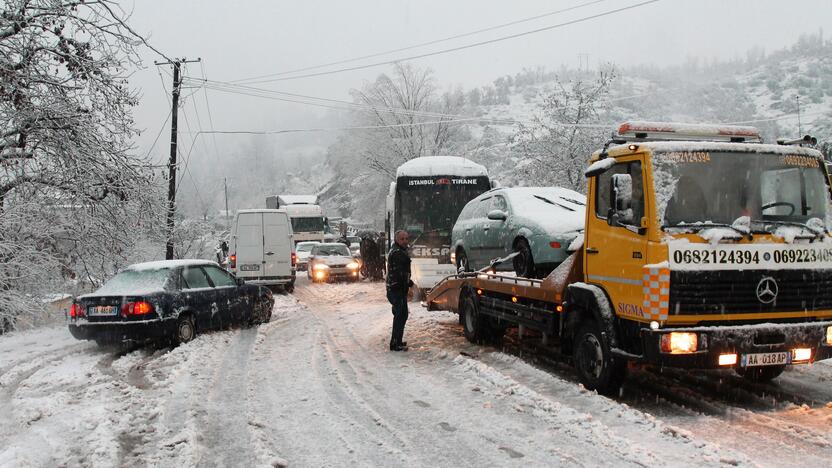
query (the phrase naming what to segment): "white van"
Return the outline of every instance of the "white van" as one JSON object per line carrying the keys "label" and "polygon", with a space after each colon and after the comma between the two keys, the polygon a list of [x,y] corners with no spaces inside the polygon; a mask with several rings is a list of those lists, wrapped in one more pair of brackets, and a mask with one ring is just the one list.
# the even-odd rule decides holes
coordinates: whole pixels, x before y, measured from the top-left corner
{"label": "white van", "polygon": [[284,210],[270,209],[249,209],[238,211],[235,216],[230,243],[229,270],[249,283],[283,288],[288,292],[293,292],[296,275],[296,257],[292,227],[288,214]]}

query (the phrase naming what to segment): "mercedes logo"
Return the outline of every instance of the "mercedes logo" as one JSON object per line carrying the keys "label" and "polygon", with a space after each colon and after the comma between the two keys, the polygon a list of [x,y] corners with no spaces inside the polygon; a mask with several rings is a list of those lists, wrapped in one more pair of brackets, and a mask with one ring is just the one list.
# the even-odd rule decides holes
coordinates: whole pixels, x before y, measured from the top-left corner
{"label": "mercedes logo", "polygon": [[773,302],[776,300],[778,293],[778,286],[776,281],[773,277],[766,276],[760,280],[756,287],[756,295],[759,301],[764,304],[768,304]]}

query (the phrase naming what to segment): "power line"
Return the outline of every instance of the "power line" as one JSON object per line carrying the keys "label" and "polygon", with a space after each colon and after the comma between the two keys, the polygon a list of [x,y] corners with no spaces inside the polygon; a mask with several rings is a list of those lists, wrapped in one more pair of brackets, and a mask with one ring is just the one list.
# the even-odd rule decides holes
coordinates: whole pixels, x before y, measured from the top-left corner
{"label": "power line", "polygon": [[330,66],[343,64],[409,50],[462,38],[511,26],[578,9],[595,4],[600,3],[607,0],[593,0],[570,7],[538,15],[469,32],[404,47],[338,61],[281,72],[257,76],[245,79],[235,80],[231,83],[244,82],[266,78],[280,76],[322,68]]}
{"label": "power line", "polygon": [[[213,131],[214,127],[210,104],[209,103],[207,90],[203,85],[203,94],[207,111],[209,123],[209,128]],[[218,148],[215,135],[212,135],[212,139],[214,144],[215,162],[218,162],[219,160]],[[200,61],[201,75],[204,81],[208,81],[207,76],[204,65],[202,61]]]}
{"label": "power line", "polygon": [[[465,115],[420,111],[367,104],[356,103],[347,101],[290,93],[229,83],[206,80],[206,89],[228,93],[301,104],[340,110],[361,111],[377,113],[382,112],[400,115],[424,117],[442,118],[446,117],[457,119],[461,118],[468,119],[475,119],[474,117]],[[478,117],[478,121],[500,125],[513,124],[519,122],[514,119],[493,119]],[[657,92],[651,92],[603,100],[608,103],[651,95]],[[322,101],[337,104],[331,105],[312,102],[301,99],[289,99],[270,95],[275,94]],[[558,108],[563,109],[569,106]]]}
{"label": "power line", "polygon": [[260,80],[250,80],[247,84],[255,84],[307,78],[339,73],[369,68],[386,65],[448,53],[503,41],[571,25],[580,23],[658,2],[659,0],[649,0],[638,3],[617,9],[610,10],[600,13],[557,24],[492,39],[446,49],[390,60],[320,72],[285,77]]}
{"label": "power line", "polygon": [[[420,111],[357,103],[347,101],[295,94],[265,89],[225,83],[215,84],[221,82],[208,82],[205,87],[212,90],[227,93],[243,95],[287,102],[303,104],[339,110],[355,110],[377,112],[384,112],[394,114],[424,117],[469,117],[453,114],[447,114],[435,112]],[[300,99],[293,99],[275,96],[273,94],[295,97]],[[309,101],[321,101],[333,104],[324,104],[316,102]],[[498,121],[494,119],[481,119],[485,121]],[[499,122],[514,122],[506,120],[499,120]]]}

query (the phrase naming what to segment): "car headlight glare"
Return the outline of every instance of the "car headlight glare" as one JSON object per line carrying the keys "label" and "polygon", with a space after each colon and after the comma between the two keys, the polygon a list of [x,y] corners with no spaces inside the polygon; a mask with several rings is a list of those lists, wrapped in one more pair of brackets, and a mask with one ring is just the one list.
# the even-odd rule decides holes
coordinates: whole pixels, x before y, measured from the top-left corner
{"label": "car headlight glare", "polygon": [[347,264],[347,268],[350,269],[357,269],[360,267],[359,263],[355,262],[350,262],[352,263]]}
{"label": "car headlight glare", "polygon": [[328,270],[329,268],[329,266],[325,264],[319,263],[318,263],[313,266],[313,269],[318,270]]}
{"label": "car headlight glare", "polygon": [[832,346],[832,326],[828,326],[826,330],[826,345],[831,346]]}

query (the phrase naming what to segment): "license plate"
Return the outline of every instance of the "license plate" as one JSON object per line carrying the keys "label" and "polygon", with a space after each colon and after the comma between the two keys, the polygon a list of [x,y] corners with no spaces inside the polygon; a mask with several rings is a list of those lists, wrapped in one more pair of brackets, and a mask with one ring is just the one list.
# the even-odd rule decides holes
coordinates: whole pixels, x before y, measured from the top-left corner
{"label": "license plate", "polygon": [[244,264],[240,266],[240,270],[243,271],[259,271],[260,269],[260,265],[254,264]]}
{"label": "license plate", "polygon": [[87,316],[112,316],[117,315],[118,309],[116,306],[89,306],[87,310]]}
{"label": "license plate", "polygon": [[790,364],[791,358],[791,352],[772,352],[770,353],[763,353],[745,354],[741,356],[741,367],[748,367],[765,366],[776,365],[783,365]]}

